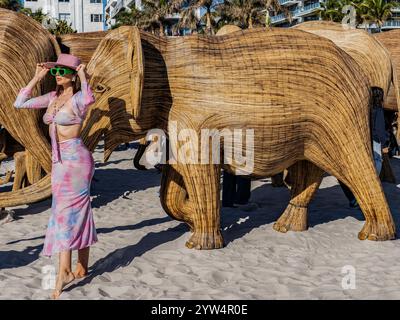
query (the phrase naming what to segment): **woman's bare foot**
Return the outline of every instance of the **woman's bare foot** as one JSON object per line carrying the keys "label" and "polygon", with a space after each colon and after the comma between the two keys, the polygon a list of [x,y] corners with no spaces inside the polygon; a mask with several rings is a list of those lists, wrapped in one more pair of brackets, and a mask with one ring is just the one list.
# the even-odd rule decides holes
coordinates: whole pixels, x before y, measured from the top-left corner
{"label": "woman's bare foot", "polygon": [[51,296],[52,299],[58,299],[61,294],[64,287],[68,284],[72,282],[75,278],[74,274],[71,272],[67,272],[69,273],[64,273],[59,275],[57,279],[56,287]]}
{"label": "woman's bare foot", "polygon": [[87,268],[83,267],[82,264],[78,263],[76,267],[76,269],[73,273],[73,274],[76,280],[77,279],[84,278],[87,274]]}

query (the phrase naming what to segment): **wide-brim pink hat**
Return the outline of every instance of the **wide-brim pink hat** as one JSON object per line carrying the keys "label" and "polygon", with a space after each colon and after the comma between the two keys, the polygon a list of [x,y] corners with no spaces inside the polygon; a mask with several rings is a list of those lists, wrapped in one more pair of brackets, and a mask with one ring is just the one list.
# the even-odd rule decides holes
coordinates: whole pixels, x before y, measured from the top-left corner
{"label": "wide-brim pink hat", "polygon": [[57,61],[55,62],[46,62],[44,63],[45,67],[50,68],[57,66],[55,65],[64,66],[70,68],[74,70],[81,64],[81,60],[77,57],[73,55],[61,53],[58,57]]}

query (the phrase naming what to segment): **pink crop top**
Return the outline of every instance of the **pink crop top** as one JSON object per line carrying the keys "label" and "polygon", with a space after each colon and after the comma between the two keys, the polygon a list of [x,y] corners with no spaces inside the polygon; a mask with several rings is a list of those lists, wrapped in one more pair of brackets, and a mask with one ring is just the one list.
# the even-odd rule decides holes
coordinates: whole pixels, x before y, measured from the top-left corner
{"label": "pink crop top", "polygon": [[[53,163],[57,162],[61,162],[60,152],[57,140],[56,124],[63,125],[82,124],[87,114],[89,106],[95,102],[94,96],[88,83],[83,81],[81,84],[81,90],[75,93],[72,97],[72,109],[75,115],[72,115],[66,112],[58,111],[54,116],[46,112],[43,117],[43,122],[46,124],[54,123],[50,128],[50,133],[52,144],[52,159]],[[46,108],[53,102],[56,97],[56,91],[52,91],[41,96],[30,98],[32,91],[26,88],[21,88],[14,103],[14,107],[19,108],[29,108],[33,109]]]}

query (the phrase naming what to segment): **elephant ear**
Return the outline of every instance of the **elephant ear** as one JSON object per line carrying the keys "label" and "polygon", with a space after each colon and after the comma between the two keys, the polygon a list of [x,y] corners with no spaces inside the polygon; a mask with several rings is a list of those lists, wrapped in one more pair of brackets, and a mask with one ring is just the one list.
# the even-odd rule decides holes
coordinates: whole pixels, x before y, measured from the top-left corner
{"label": "elephant ear", "polygon": [[143,87],[144,79],[144,58],[141,40],[140,32],[137,27],[130,27],[128,38],[127,63],[130,69],[130,86],[131,102],[133,113],[133,117],[136,121],[139,118],[141,110],[141,103]]}

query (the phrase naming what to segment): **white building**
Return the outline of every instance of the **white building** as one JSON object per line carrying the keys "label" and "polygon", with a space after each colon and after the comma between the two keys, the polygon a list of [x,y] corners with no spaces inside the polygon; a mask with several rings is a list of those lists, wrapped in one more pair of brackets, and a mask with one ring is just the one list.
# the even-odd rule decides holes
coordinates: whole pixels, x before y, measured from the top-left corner
{"label": "white building", "polygon": [[105,20],[105,10],[106,0],[24,0],[23,7],[30,8],[33,12],[42,7],[43,12],[54,18],[65,20],[69,23],[71,23],[71,27],[79,32],[101,31],[106,29]]}
{"label": "white building", "polygon": [[[279,0],[280,4],[285,7],[291,13],[292,21],[290,24],[288,17],[281,13],[271,16],[271,24],[274,26],[287,27],[303,22],[313,20],[320,20],[320,11],[324,10],[322,4],[327,0]],[[398,3],[398,7],[392,8],[392,16],[383,24],[382,30],[387,30],[391,29],[400,28],[400,0],[391,0],[391,2]]]}
{"label": "white building", "polygon": [[107,26],[107,28],[110,28],[114,23],[115,25],[115,17],[116,15],[122,8],[127,9],[129,5],[133,2],[135,3],[135,7],[139,9],[141,9],[141,0],[107,0],[107,2],[105,8],[105,22]]}

